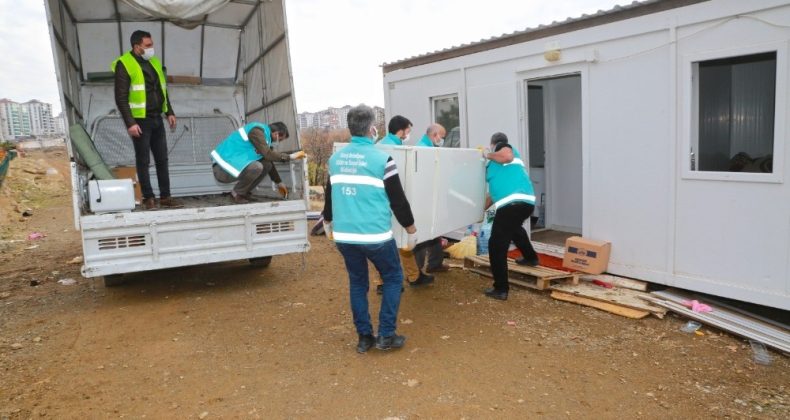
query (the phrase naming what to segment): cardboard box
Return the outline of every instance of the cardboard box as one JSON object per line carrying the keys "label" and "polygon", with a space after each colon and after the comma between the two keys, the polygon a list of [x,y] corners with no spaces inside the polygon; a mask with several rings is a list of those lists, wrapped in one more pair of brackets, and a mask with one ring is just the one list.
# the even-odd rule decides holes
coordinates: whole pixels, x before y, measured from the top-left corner
{"label": "cardboard box", "polygon": [[116,179],[130,179],[133,181],[135,202],[136,204],[140,204],[142,200],[141,188],[137,178],[136,167],[116,167],[112,169],[114,175]]}
{"label": "cardboard box", "polygon": [[611,246],[611,242],[599,241],[576,236],[566,239],[565,250],[563,261],[563,267],[569,268],[591,274],[599,274],[606,271],[610,254]]}

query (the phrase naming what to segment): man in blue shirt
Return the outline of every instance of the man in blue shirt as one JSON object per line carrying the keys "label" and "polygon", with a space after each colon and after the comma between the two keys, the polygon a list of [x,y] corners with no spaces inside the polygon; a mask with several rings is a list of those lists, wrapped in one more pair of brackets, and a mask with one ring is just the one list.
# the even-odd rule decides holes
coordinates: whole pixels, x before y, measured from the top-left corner
{"label": "man in blue shirt", "polygon": [[[408,237],[406,248],[411,249],[416,242],[416,229],[412,212],[402,188],[394,160],[382,149],[374,147],[374,140],[377,136],[374,124],[375,116],[371,107],[360,105],[348,111],[347,122],[352,137],[350,144],[331,155],[328,162],[330,176],[325,190],[324,225],[327,236],[334,240],[344,259],[349,276],[350,300],[354,323],[359,337],[356,352],[363,353],[375,345],[380,351],[403,347],[406,338],[395,333],[403,277],[398,252],[391,228],[392,214],[407,231]],[[368,261],[372,262],[383,280],[383,293],[379,316],[378,337],[374,337],[368,306],[367,294],[369,289]]]}
{"label": "man in blue shirt", "polygon": [[509,292],[507,254],[510,243],[514,242],[524,257],[516,263],[532,266],[538,265],[538,257],[523,226],[524,222],[530,217],[534,209],[535,199],[534,189],[518,150],[508,144],[507,136],[502,133],[495,133],[491,139],[491,152],[487,154],[486,179],[488,183],[489,193],[486,204],[487,209],[493,202],[496,211],[488,244],[490,265],[494,280],[494,286],[485,290],[485,295],[498,300],[506,300]]}

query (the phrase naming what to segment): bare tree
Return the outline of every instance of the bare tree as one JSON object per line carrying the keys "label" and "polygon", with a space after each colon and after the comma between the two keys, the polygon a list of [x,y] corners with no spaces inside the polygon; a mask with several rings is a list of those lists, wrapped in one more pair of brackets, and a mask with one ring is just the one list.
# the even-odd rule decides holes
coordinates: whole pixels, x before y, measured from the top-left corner
{"label": "bare tree", "polygon": [[309,181],[310,185],[315,185],[322,186],[326,184],[328,173],[327,162],[333,151],[333,144],[337,142],[348,142],[350,138],[350,132],[346,129],[328,129],[306,128],[301,130],[300,135],[304,150],[309,158]]}

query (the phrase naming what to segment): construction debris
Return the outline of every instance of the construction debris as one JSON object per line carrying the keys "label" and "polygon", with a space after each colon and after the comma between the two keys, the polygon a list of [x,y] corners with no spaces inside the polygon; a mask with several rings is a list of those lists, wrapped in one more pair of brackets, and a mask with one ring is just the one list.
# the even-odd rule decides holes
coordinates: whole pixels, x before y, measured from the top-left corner
{"label": "construction debris", "polygon": [[647,291],[648,283],[643,281],[607,274],[600,274],[596,275],[582,274],[581,280],[591,281],[598,280],[612,285],[617,287],[630,289],[640,291]]}
{"label": "construction debris", "polygon": [[[633,314],[629,311],[624,311],[620,308],[625,308],[637,311],[646,315],[652,314],[659,318],[663,318],[666,313],[666,309],[660,306],[654,305],[641,298],[648,295],[647,293],[619,287],[605,288],[594,285],[588,282],[581,282],[580,284],[574,285],[561,284],[552,286],[551,290],[567,295],[584,299],[582,300],[573,302],[591,306],[621,315],[632,317],[624,313]],[[562,300],[571,301],[565,296],[552,293],[552,297]],[[604,303],[608,305],[591,305],[589,300]]]}
{"label": "construction debris", "polygon": [[551,292],[551,297],[558,300],[574,303],[598,309],[618,315],[634,319],[640,319],[648,316],[652,312],[634,309],[627,307],[602,301],[579,296],[569,293],[562,292],[555,290]]}
{"label": "construction debris", "polygon": [[693,311],[684,305],[693,297],[680,292],[666,290],[654,292],[647,296],[643,296],[643,299],[681,315],[699,322],[760,343],[790,355],[790,329],[774,322],[770,323],[748,314],[743,311],[736,311],[710,302],[711,312],[702,313]]}

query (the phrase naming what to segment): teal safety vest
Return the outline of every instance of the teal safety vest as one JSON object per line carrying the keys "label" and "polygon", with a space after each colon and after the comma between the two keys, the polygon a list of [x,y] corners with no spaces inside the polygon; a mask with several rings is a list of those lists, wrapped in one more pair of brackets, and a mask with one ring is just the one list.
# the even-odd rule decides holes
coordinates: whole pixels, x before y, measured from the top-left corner
{"label": "teal safety vest", "polygon": [[422,147],[435,147],[433,143],[426,133],[415,146]]}
{"label": "teal safety vest", "polygon": [[257,152],[254,146],[249,140],[248,134],[255,128],[259,128],[263,130],[267,145],[271,146],[271,130],[268,125],[255,122],[251,122],[235,131],[225,138],[210,154],[213,162],[217,164],[227,172],[233,176],[238,178],[242,170],[251,163],[264,157]]}
{"label": "teal safety vest", "polygon": [[[118,61],[122,62],[126,70],[130,77],[130,82],[128,102],[133,118],[140,119],[146,118],[146,99],[145,80],[142,68],[130,50],[111,63],[111,69],[114,74]],[[166,80],[161,63],[156,57],[152,57],[148,60],[154,69],[159,79],[163,97],[163,101],[162,112],[167,113],[168,109],[167,102],[167,97]]]}
{"label": "teal safety vest", "polygon": [[385,145],[392,145],[399,146],[404,145],[402,141],[399,137],[394,134],[390,133],[389,133],[381,140],[380,140],[378,144]]}
{"label": "teal safety vest", "polygon": [[366,137],[353,136],[350,144],[331,155],[328,162],[330,179],[332,187],[331,193],[333,220],[333,237],[336,242],[354,244],[373,244],[385,242],[392,239],[391,220],[392,216],[389,200],[384,187],[384,174],[389,155],[373,146],[373,141]]}
{"label": "teal safety vest", "polygon": [[512,147],[514,158],[510,163],[505,164],[501,164],[492,160],[487,162],[486,173],[486,180],[489,185],[489,193],[496,209],[515,202],[522,202],[535,205],[535,195],[533,186],[525,168],[524,163],[518,151]]}

